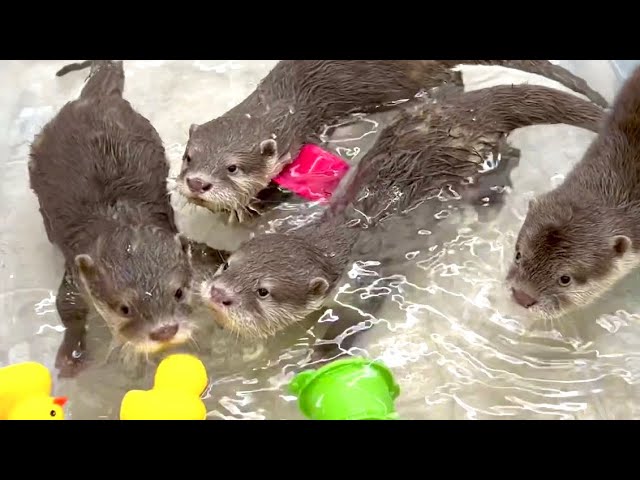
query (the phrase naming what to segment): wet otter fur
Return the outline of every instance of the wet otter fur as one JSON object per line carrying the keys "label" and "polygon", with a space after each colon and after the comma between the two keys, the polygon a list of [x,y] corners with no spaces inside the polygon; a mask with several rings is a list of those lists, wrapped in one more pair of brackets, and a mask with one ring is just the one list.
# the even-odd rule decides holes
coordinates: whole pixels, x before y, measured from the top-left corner
{"label": "wet otter fur", "polygon": [[[61,376],[73,376],[87,365],[86,339],[87,315],[94,310],[106,321],[116,342],[123,345],[124,350],[145,354],[188,341],[194,330],[191,320],[192,242],[178,234],[166,186],[168,163],[162,142],[155,128],[123,98],[125,76],[122,61],[90,61],[90,74],[78,98],[64,105],[52,120],[46,124],[31,145],[29,168],[30,186],[36,195],[48,239],[64,254],[66,269],[57,294],[56,305],[66,331],[55,362]],[[78,68],[64,67],[61,74]],[[199,255],[204,246],[197,245]]]}
{"label": "wet otter fur", "polygon": [[598,135],[583,156],[558,187],[532,200],[518,235],[513,258],[507,277],[507,282],[514,300],[534,316],[549,319],[557,318],[575,309],[586,307],[599,298],[640,263],[640,68],[636,68],[618,93]]}
{"label": "wet otter fur", "polygon": [[215,212],[227,212],[231,221],[248,221],[274,203],[261,201],[261,192],[272,185],[271,181],[298,153],[300,147],[307,142],[317,143],[317,135],[323,125],[356,112],[367,113],[392,108],[396,103],[411,99],[420,91],[446,84],[462,85],[461,73],[453,70],[459,64],[501,65],[544,76],[557,81],[574,91],[585,95],[598,105],[606,106],[606,101],[583,81],[566,70],[543,60],[289,60],[279,62],[246,99],[223,115],[204,124],[191,126],[181,169],[174,188],[189,201]]}
{"label": "wet otter fur", "polygon": [[445,88],[404,112],[401,117],[383,131],[373,147],[362,159],[348,184],[337,192],[320,219],[295,231],[255,236],[230,255],[227,262],[202,285],[201,294],[222,326],[240,336],[264,339],[301,320],[322,306],[352,259],[352,249],[365,229],[369,235],[376,233],[373,229],[390,216],[406,213],[419,203],[450,185],[473,191],[469,198],[487,194],[476,188],[487,190],[503,181],[504,169],[492,179],[493,172],[480,172],[484,159],[492,153],[499,163],[517,160],[518,152],[506,145],[505,137],[512,130],[529,125],[564,123],[596,131],[603,115],[601,108],[574,95],[539,86],[520,85],[495,87],[461,94]]}

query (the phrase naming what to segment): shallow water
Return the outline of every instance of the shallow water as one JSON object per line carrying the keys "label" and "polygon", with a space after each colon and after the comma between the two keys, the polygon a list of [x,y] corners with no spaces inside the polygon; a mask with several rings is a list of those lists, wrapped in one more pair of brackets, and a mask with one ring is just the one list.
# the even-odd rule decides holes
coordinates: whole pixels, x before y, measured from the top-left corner
{"label": "shallow water", "polygon": [[[523,152],[519,167],[511,174],[514,188],[502,210],[486,210],[490,217],[478,220],[477,210],[462,207],[453,201],[428,203],[408,218],[395,220],[380,237],[381,244],[394,258],[393,265],[382,270],[375,257],[362,256],[349,272],[371,276],[370,287],[358,290],[351,286],[348,274],[335,300],[346,309],[357,295],[386,295],[386,302],[374,319],[363,312],[364,326],[375,326],[359,336],[354,352],[381,358],[392,368],[403,391],[396,405],[402,418],[546,418],[550,419],[637,418],[640,405],[638,386],[640,371],[640,305],[630,292],[638,286],[638,274],[630,276],[594,307],[550,324],[531,323],[509,300],[502,280],[529,197],[558,182],[585,150],[594,134],[569,126],[531,127],[514,132],[509,141]],[[27,177],[28,146],[35,133],[64,103],[78,95],[85,73],[79,71],[57,79],[53,74],[65,61],[13,61],[0,64],[3,133],[0,142],[4,174],[0,184],[1,220],[0,233],[0,365],[30,359],[51,365],[63,333],[55,307],[55,296],[62,272],[61,255],[48,243]],[[275,62],[241,61],[126,61],[126,96],[159,130],[175,169],[183,152],[189,124],[218,116],[246,96]],[[299,327],[263,345],[247,345],[216,330],[211,340],[199,340],[200,352],[214,380],[206,400],[211,418],[242,419],[302,418],[286,388],[292,369],[304,363],[317,330]],[[78,379],[55,382],[56,393],[69,395],[69,419],[117,418],[119,402],[126,389],[149,387],[149,369],[143,377],[114,361],[98,363]],[[243,229],[226,229],[208,212],[176,202],[180,227],[188,234],[222,248],[232,248],[249,233]],[[332,136],[329,146],[357,161],[374,139],[380,118],[364,121],[356,130]],[[616,74],[604,61],[562,61],[610,100],[618,85]],[[284,220],[295,223],[308,214],[306,207],[289,206],[266,219],[263,228],[270,229]],[[89,342],[98,360],[106,356],[109,332],[94,321]],[[481,81],[512,82],[505,76]]]}

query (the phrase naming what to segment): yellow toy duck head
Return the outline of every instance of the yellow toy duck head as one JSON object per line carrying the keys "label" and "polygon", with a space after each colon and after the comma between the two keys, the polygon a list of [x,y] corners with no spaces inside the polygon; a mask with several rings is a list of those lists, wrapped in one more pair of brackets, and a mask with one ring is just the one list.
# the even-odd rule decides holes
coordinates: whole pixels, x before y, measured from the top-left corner
{"label": "yellow toy duck head", "polygon": [[162,360],[157,369],[154,380],[154,387],[150,390],[133,390],[126,393],[121,403],[120,420],[206,420],[206,408],[200,397],[208,385],[208,378],[206,370],[201,361],[196,356],[185,354],[173,354]]}
{"label": "yellow toy duck head", "polygon": [[49,370],[42,364],[35,362],[23,362],[0,368],[0,420],[42,420],[46,419],[55,420],[64,419],[63,407],[67,400],[65,397],[51,397],[52,381]]}
{"label": "yellow toy duck head", "polygon": [[64,412],[63,407],[67,400],[66,397],[53,397],[42,395],[27,398],[19,403],[10,411],[7,420],[64,420]]}

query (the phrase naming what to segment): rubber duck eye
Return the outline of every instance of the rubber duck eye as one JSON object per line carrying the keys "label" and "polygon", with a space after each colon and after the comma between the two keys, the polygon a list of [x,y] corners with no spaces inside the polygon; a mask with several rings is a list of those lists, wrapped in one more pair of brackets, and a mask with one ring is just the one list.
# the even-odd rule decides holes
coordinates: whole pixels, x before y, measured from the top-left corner
{"label": "rubber duck eye", "polygon": [[129,307],[125,305],[123,305],[120,307],[120,311],[124,316],[129,315],[130,311]]}
{"label": "rubber duck eye", "polygon": [[55,410],[51,410],[50,412],[50,416],[53,417],[57,416],[56,415],[56,411]]}
{"label": "rubber duck eye", "polygon": [[183,296],[183,290],[180,288],[178,288],[175,293],[175,296],[176,300],[181,300]]}
{"label": "rubber duck eye", "polygon": [[267,289],[263,288],[259,288],[257,291],[258,295],[262,298],[266,298],[269,294],[269,292]]}

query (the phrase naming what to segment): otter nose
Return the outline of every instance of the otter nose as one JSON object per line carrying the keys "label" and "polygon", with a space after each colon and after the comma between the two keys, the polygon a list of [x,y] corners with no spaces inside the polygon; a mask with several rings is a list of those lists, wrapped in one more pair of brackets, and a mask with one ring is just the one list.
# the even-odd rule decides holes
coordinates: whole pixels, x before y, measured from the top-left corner
{"label": "otter nose", "polygon": [[517,303],[526,308],[528,308],[536,304],[537,300],[523,291],[513,288],[512,289],[512,293],[513,297]]}
{"label": "otter nose", "polygon": [[198,193],[198,194],[206,192],[212,188],[212,184],[204,181],[202,179],[195,177],[189,177],[185,180],[190,190],[194,193]]}
{"label": "otter nose", "polygon": [[226,306],[230,306],[233,302],[228,294],[223,290],[215,286],[211,288],[210,296],[213,302]]}
{"label": "otter nose", "polygon": [[159,327],[151,331],[150,336],[151,340],[159,342],[165,342],[171,340],[177,333],[179,328],[177,324],[172,324]]}

